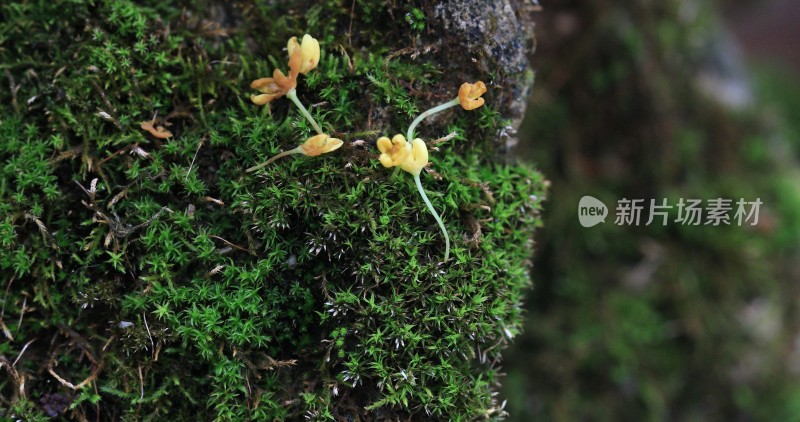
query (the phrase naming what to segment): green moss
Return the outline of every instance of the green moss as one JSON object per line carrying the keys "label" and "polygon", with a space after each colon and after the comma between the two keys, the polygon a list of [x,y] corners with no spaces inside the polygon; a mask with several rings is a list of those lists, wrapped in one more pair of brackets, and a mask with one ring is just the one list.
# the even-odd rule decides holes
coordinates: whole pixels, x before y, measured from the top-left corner
{"label": "green moss", "polygon": [[[0,380],[0,396],[10,410],[0,415],[39,418],[51,411],[42,404],[59,397],[70,403],[70,418],[266,420],[308,416],[316,419],[408,417],[468,420],[498,413],[496,361],[503,346],[519,329],[532,231],[538,225],[544,182],[539,174],[525,165],[502,164],[490,152],[503,122],[499,113],[488,108],[471,118],[455,112],[419,130],[428,138],[454,130],[469,141],[452,140],[430,154],[436,176],[423,174],[424,184],[454,240],[453,259],[439,266],[444,243],[435,222],[418,198],[411,178],[396,177],[377,163],[373,141],[378,135],[402,132],[415,113],[433,104],[418,91],[423,87],[452,97],[457,87],[435,63],[386,57],[393,46],[357,33],[346,50],[336,49],[350,36],[344,22],[319,16],[350,18],[349,9],[336,2],[305,9],[305,15],[248,4],[230,11],[240,23],[225,36],[199,10],[101,0],[92,4],[31,2],[4,5],[0,10],[0,63],[13,90],[0,92],[0,194],[0,268],[4,274],[4,323],[14,337],[0,348],[26,377],[24,400],[13,378]],[[312,130],[286,100],[274,103],[272,111],[249,103],[249,82],[282,66],[285,40],[306,31],[320,35],[324,51],[321,67],[302,80],[299,95],[326,129],[347,141],[338,152],[315,158],[286,158],[251,176],[244,169],[303,141]],[[157,140],[138,127],[155,116],[176,136]],[[356,24],[369,23],[383,13],[362,3]],[[74,392],[49,374],[50,362],[55,373],[73,385],[95,375],[86,388]],[[425,16],[412,11],[414,29]]]}

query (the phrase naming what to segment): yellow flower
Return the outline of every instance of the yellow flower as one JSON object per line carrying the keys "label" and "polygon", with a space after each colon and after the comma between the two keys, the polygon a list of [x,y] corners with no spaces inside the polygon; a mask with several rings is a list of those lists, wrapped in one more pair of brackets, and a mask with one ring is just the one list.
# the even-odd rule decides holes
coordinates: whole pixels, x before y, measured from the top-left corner
{"label": "yellow flower", "polygon": [[320,50],[319,41],[307,34],[305,34],[301,43],[298,43],[297,37],[292,37],[287,44],[287,49],[290,56],[292,56],[294,51],[300,51],[301,53],[302,61],[299,70],[299,72],[305,75],[311,70],[315,68],[319,62],[320,56]]}
{"label": "yellow flower", "polygon": [[442,232],[445,239],[445,249],[444,260],[445,262],[449,259],[450,242],[446,228],[439,215],[433,207],[424,190],[421,183],[420,176],[422,169],[427,165],[429,156],[426,144],[422,139],[418,138],[409,143],[403,135],[398,134],[393,137],[391,142],[388,137],[380,137],[377,142],[377,146],[381,153],[379,160],[386,167],[397,167],[413,175],[417,189],[427,207],[437,222]]}
{"label": "yellow flower", "polygon": [[428,153],[426,145],[422,140],[418,138],[409,143],[403,135],[397,134],[390,141],[388,137],[382,137],[377,140],[377,146],[380,152],[379,160],[384,167],[389,168],[398,166],[405,171],[417,176],[428,163]]}
{"label": "yellow flower", "polygon": [[461,106],[466,110],[472,110],[484,105],[484,99],[480,96],[487,91],[486,85],[481,81],[479,81],[474,84],[466,83],[462,84],[458,93],[458,99]]}
{"label": "yellow flower", "polygon": [[411,152],[411,146],[403,135],[397,134],[390,141],[388,137],[382,137],[377,140],[377,147],[381,153],[379,159],[382,165],[387,168],[398,166],[404,162]]}
{"label": "yellow flower", "polygon": [[399,165],[403,170],[415,175],[419,175],[421,171],[428,163],[428,151],[426,145],[422,139],[416,138],[411,143],[411,150],[409,156]]}
{"label": "yellow flower", "polygon": [[298,147],[298,152],[307,156],[316,156],[333,151],[339,148],[343,145],[343,141],[336,138],[332,138],[326,134],[320,134],[310,138]]}

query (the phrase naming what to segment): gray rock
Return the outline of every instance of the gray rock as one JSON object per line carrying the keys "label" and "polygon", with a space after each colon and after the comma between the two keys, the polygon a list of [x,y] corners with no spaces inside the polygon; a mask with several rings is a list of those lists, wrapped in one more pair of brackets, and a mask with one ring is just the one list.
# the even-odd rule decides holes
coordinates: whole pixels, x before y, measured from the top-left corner
{"label": "gray rock", "polygon": [[533,73],[529,68],[528,54],[532,52],[534,44],[534,23],[532,18],[537,6],[534,2],[518,0],[448,0],[438,3],[433,7],[435,19],[439,21],[450,39],[457,39],[471,55],[476,56],[482,69],[499,75],[499,80],[486,81],[488,85],[503,86],[496,99],[496,107],[504,116],[512,121],[511,127],[505,129],[498,136],[498,143],[501,151],[513,148],[517,143],[515,132],[522,120],[533,83]]}

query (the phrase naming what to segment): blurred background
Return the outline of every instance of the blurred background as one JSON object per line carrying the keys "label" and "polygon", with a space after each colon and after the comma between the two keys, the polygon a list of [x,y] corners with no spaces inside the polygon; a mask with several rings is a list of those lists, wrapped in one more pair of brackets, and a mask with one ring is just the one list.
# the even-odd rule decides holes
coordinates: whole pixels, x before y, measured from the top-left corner
{"label": "blurred background", "polygon": [[[798,314],[800,267],[800,23],[800,1],[715,0],[610,1],[543,0],[537,22],[537,49],[531,58],[537,78],[521,133],[521,155],[535,162],[552,182],[546,207],[545,226],[539,233],[525,328],[506,355],[504,392],[511,420],[755,421],[760,420],[800,420],[800,320]],[[759,220],[755,226],[692,226],[675,223],[678,209],[672,208],[668,225],[615,226],[614,209],[621,198],[666,199],[673,205],[681,198],[761,200]],[[605,223],[586,229],[578,223],[577,205],[583,195],[591,195],[609,205],[610,216]]]}

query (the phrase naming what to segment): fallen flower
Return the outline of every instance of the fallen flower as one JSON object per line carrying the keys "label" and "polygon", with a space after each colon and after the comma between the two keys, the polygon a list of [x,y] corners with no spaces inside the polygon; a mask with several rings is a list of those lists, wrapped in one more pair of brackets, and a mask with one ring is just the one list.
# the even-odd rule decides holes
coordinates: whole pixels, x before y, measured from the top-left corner
{"label": "fallen flower", "polygon": [[319,134],[308,139],[301,145],[293,149],[282,152],[274,156],[265,162],[256,166],[246,169],[247,173],[253,172],[266,166],[276,160],[285,156],[293,154],[301,154],[312,157],[333,151],[341,147],[343,143],[342,139],[332,138],[326,134]]}
{"label": "fallen flower", "polygon": [[150,121],[144,121],[140,123],[140,128],[148,132],[156,138],[165,139],[172,137],[174,135],[170,131],[166,130],[163,126],[154,127],[155,120]]}

